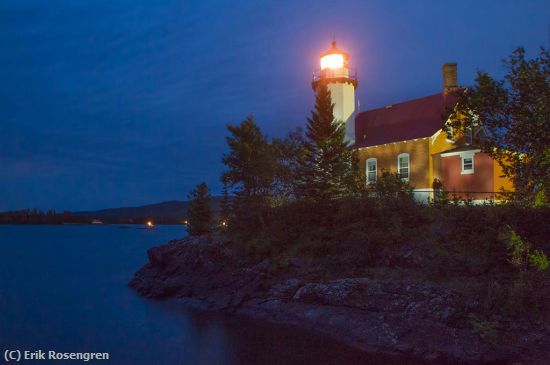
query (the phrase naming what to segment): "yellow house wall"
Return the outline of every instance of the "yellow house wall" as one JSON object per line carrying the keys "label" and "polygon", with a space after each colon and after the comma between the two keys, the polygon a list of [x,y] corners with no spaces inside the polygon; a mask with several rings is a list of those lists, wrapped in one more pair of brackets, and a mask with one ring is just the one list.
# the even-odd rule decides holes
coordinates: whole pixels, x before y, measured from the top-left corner
{"label": "yellow house wall", "polygon": [[494,187],[494,191],[497,192],[501,191],[502,189],[506,191],[511,191],[509,192],[515,191],[514,186],[511,180],[506,177],[503,176],[503,171],[501,167],[497,161],[493,160],[493,169],[494,177],[493,175]]}
{"label": "yellow house wall", "polygon": [[373,157],[377,159],[377,173],[379,177],[384,169],[392,173],[397,173],[397,156],[402,153],[408,153],[410,161],[409,166],[410,178],[409,182],[411,186],[417,189],[427,189],[431,188],[429,165],[430,167],[429,138],[423,138],[421,139],[392,143],[376,146],[359,148],[358,155],[361,173],[365,177],[366,169],[366,160]]}
{"label": "yellow house wall", "polygon": [[429,181],[433,182],[434,178],[441,179],[440,166],[440,156],[435,154],[452,149],[456,147],[456,145],[448,140],[447,132],[440,130],[433,136],[429,138]]}
{"label": "yellow house wall", "polygon": [[[449,140],[445,131],[441,130],[431,137],[408,141],[404,141],[369,147],[358,148],[358,153],[361,175],[366,178],[366,160],[370,158],[377,158],[377,175],[380,176],[383,169],[393,173],[397,173],[397,156],[402,153],[408,153],[410,158],[410,185],[416,189],[431,189],[434,178],[441,178],[440,168],[441,160],[439,153],[450,150],[458,146]],[[514,191],[514,187],[512,181],[506,177],[502,177],[503,173],[502,169],[497,161],[493,161],[494,192],[499,192],[502,188],[506,191]]]}

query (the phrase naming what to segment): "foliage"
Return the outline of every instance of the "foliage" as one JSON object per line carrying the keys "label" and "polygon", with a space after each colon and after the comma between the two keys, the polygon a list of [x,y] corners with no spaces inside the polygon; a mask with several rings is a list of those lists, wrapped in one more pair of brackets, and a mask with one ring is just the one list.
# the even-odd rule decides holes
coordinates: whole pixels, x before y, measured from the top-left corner
{"label": "foliage", "polygon": [[544,300],[540,294],[542,281],[546,280],[546,274],[545,272],[548,268],[548,259],[542,251],[532,249],[532,244],[525,240],[508,225],[506,225],[500,237],[505,243],[508,250],[508,260],[517,271],[517,272],[509,288],[505,308],[508,312],[516,314],[526,311],[535,312],[539,310]]}
{"label": "foliage", "polygon": [[277,206],[286,202],[295,200],[299,195],[297,183],[300,174],[301,162],[305,156],[305,142],[303,130],[298,128],[289,132],[285,139],[274,139],[272,143],[277,157],[277,167],[275,179],[275,189],[273,194],[274,200],[273,205]]}
{"label": "foliage", "polygon": [[374,196],[380,199],[389,199],[393,198],[404,199],[413,199],[412,192],[412,188],[407,181],[400,178],[397,173],[393,174],[383,168],[382,171],[376,182],[369,184],[369,190]]}
{"label": "foliage", "polygon": [[269,204],[275,185],[275,177],[278,170],[277,157],[273,146],[262,133],[251,115],[238,126],[229,125],[227,127],[231,134],[227,139],[229,153],[223,155],[222,161],[228,169],[222,175],[222,181],[233,189],[234,196],[232,212],[235,218],[231,226],[242,231],[247,231],[253,228],[264,225],[264,213]]}
{"label": "foliage", "polygon": [[[290,271],[296,260],[310,263],[321,280],[328,280],[349,276],[360,276],[386,268],[393,274],[407,269],[429,280],[444,282],[460,279],[469,297],[477,298],[479,304],[474,310],[481,318],[497,313],[507,316],[523,316],[538,313],[547,299],[541,286],[547,279],[548,260],[545,254],[550,248],[547,243],[550,227],[546,223],[550,211],[546,208],[535,209],[519,205],[463,205],[445,204],[422,205],[409,196],[410,187],[394,175],[383,174],[378,187],[373,186],[370,194],[326,201],[315,201],[304,199],[291,200],[277,206],[263,207],[264,225],[245,225],[239,221],[228,231],[237,248],[241,249],[245,257],[258,262],[268,258],[275,262],[285,262]],[[492,337],[489,328],[485,328],[484,322],[479,322],[479,333],[489,341]]]}
{"label": "foliage", "polygon": [[451,115],[449,127],[463,134],[473,131],[475,136],[480,137],[475,142],[481,145],[482,149],[497,161],[503,169],[504,175],[512,179],[516,190],[516,197],[520,200],[532,202],[538,197],[537,204],[548,204],[548,200],[543,197],[549,197],[550,189],[550,53],[542,47],[537,58],[526,59],[524,48],[518,48],[504,61],[508,71],[503,80],[496,80],[487,73],[479,71],[473,87],[457,92],[458,102],[457,107]]}
{"label": "foliage", "polygon": [[504,233],[504,241],[506,245],[509,252],[509,261],[513,266],[517,268],[522,269],[526,266],[527,261],[529,252],[529,247],[521,238],[510,226],[506,226]]}
{"label": "foliage", "polygon": [[254,121],[253,117],[249,116],[241,123],[237,126],[229,124],[227,128],[232,135],[226,138],[229,149],[229,153],[223,155],[222,161],[228,169],[222,176],[222,181],[234,189],[234,193],[239,196],[248,197],[264,197],[269,195],[273,188],[275,172],[277,167],[276,162],[276,157],[273,148]]}
{"label": "foliage", "polygon": [[299,196],[303,198],[315,201],[324,201],[336,199],[352,195],[354,191],[353,187],[356,181],[354,165],[355,161],[353,154],[345,140],[345,124],[341,121],[335,120],[331,95],[326,85],[320,84],[317,90],[315,107],[307,121],[306,137],[304,147],[304,154],[300,168]]}
{"label": "foliage", "polygon": [[503,239],[509,251],[509,262],[516,268],[521,271],[525,271],[531,268],[533,268],[539,271],[543,271],[547,269],[549,265],[548,259],[542,251],[538,250],[532,250],[532,245],[524,240],[507,224],[503,233],[504,237]]}
{"label": "foliage", "polygon": [[533,250],[533,252],[529,254],[529,262],[533,268],[534,268],[539,271],[544,271],[548,269],[550,263],[547,257],[542,251],[538,250]]}
{"label": "foliage", "polygon": [[193,189],[188,196],[189,202],[187,213],[187,219],[188,223],[187,228],[189,235],[200,235],[212,232],[212,212],[210,206],[210,197],[206,183],[202,182]]}

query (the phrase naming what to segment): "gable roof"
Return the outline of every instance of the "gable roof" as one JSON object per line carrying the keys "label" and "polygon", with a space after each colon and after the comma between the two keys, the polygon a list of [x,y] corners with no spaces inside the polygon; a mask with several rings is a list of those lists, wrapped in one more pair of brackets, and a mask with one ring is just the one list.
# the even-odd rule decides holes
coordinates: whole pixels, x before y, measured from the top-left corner
{"label": "gable roof", "polygon": [[431,136],[443,127],[443,117],[446,113],[447,108],[452,107],[456,102],[456,97],[442,93],[433,95],[363,112],[357,114],[355,120],[355,133],[356,141],[354,146],[355,148],[372,146],[401,141],[427,137]]}

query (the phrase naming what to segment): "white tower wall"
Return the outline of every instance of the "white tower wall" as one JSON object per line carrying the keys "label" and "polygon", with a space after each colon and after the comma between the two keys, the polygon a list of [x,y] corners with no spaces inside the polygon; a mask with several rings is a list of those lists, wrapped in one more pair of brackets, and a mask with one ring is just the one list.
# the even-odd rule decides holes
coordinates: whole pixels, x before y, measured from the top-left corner
{"label": "white tower wall", "polygon": [[351,83],[345,82],[336,82],[334,83],[328,83],[328,88],[331,93],[332,101],[334,105],[334,116],[336,120],[343,122],[346,126],[346,140],[352,145],[355,141],[355,122],[354,118],[355,106],[355,87]]}

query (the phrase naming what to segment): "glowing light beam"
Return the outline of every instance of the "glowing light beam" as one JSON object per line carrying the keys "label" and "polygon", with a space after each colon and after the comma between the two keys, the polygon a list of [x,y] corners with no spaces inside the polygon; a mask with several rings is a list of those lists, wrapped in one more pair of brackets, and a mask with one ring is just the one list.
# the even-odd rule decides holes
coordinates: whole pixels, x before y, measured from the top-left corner
{"label": "glowing light beam", "polygon": [[330,54],[322,57],[321,56],[320,62],[321,70],[323,70],[327,68],[334,69],[343,68],[344,66],[344,56],[341,54]]}

